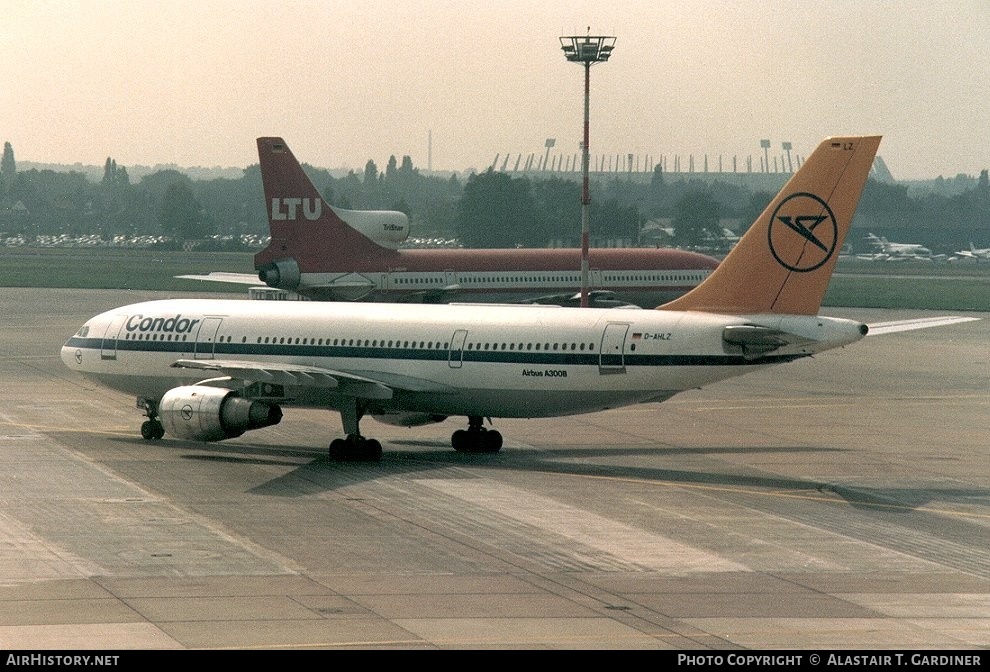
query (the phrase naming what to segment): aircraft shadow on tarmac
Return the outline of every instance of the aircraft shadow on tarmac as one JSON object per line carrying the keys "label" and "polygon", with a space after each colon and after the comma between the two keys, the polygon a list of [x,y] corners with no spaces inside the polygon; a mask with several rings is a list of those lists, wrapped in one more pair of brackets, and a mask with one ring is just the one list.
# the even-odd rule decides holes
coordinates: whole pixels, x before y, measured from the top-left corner
{"label": "aircraft shadow on tarmac", "polygon": [[[576,476],[638,480],[647,482],[698,485],[752,490],[754,496],[766,491],[796,495],[820,494],[837,496],[856,509],[908,513],[934,502],[945,504],[985,504],[990,498],[990,489],[932,485],[882,488],[784,477],[757,472],[743,473],[683,470],[590,462],[596,458],[655,457],[660,462],[666,455],[724,455],[754,453],[843,453],[844,449],[802,446],[788,447],[657,447],[557,448],[549,450],[510,449],[494,454],[463,453],[452,451],[444,441],[400,441],[389,442],[419,450],[387,450],[379,463],[332,461],[323,450],[307,446],[278,446],[246,443],[210,444],[180,441],[163,441],[162,448],[181,450],[183,459],[220,462],[234,464],[293,467],[291,471],[250,489],[251,494],[280,497],[303,497],[383,477],[427,473],[451,467],[530,471]],[[147,444],[141,439],[118,439],[120,443]],[[585,462],[564,461],[580,458]]]}
{"label": "aircraft shadow on tarmac", "polygon": [[[697,489],[724,508],[728,516],[741,507],[894,550],[990,579],[990,560],[983,512],[990,503],[990,488],[958,487],[941,480],[913,481],[906,485],[903,478],[890,477],[896,485],[875,487],[856,482],[830,482],[768,474],[755,468],[713,462],[710,469],[679,469],[615,463],[620,459],[649,457],[655,465],[677,456],[706,456],[777,453],[783,455],[835,453],[837,460],[853,449],[806,446],[724,446],[704,447],[650,446],[569,447],[541,449],[511,447],[496,454],[455,453],[444,441],[392,441],[379,462],[342,462],[331,460],[324,449],[312,446],[259,444],[242,442],[208,444],[167,439],[156,443],[155,448],[184,460],[222,463],[235,470],[240,466],[271,466],[288,469],[283,474],[244,490],[245,495],[286,499],[314,497],[334,490],[386,478],[415,478],[459,477],[477,477],[490,470],[493,478],[503,478],[506,471],[534,472],[586,479],[638,482],[664,487]],[[150,447],[142,439],[114,437],[111,441],[129,446]]]}

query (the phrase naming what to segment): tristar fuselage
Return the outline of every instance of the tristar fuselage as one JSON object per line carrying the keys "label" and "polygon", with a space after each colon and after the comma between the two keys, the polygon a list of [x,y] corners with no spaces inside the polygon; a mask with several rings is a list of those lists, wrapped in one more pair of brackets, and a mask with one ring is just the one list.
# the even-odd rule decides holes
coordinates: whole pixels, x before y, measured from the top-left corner
{"label": "tristar fuselage", "polygon": [[[295,293],[314,300],[341,301],[438,303],[467,302],[579,305],[582,286],[582,250],[577,248],[497,249],[402,249],[410,233],[409,218],[399,211],[367,211],[338,209],[326,202],[282,138],[261,137],[257,143],[271,238],[269,244],[254,256],[256,274],[239,280]],[[627,304],[651,308],[684,294],[704,280],[718,264],[718,259],[696,252],[671,248],[593,248],[588,250],[588,305],[604,307]],[[187,276],[231,282],[235,274],[211,276]]]}
{"label": "tristar fuselage", "polygon": [[[271,386],[268,394],[253,394],[286,405],[340,408],[356,387],[366,388],[366,412],[375,415],[425,413],[440,416],[546,417],[588,412],[645,401],[661,401],[681,391],[856,341],[865,334],[864,325],[848,320],[810,316],[741,316],[616,309],[575,309],[539,306],[464,305],[428,306],[183,299],[133,304],[96,316],[64,345],[61,356],[67,366],[113,388],[155,400],[174,387],[202,381],[204,368],[226,376],[236,370],[243,379]],[[759,358],[743,342],[732,343],[733,328],[784,331],[801,339]]]}

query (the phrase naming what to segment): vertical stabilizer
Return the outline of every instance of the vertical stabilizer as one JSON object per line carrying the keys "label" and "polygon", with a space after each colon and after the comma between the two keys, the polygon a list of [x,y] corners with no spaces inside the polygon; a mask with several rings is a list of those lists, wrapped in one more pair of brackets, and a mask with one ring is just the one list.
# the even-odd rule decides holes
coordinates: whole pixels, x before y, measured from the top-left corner
{"label": "vertical stabilizer", "polygon": [[[292,288],[292,283],[285,283],[287,275],[296,275],[300,272],[327,272],[347,269],[348,263],[355,259],[362,259],[380,253],[382,246],[344,220],[322,197],[282,138],[274,137],[260,137],[257,143],[271,238],[270,245],[255,255],[255,267],[268,285]],[[374,221],[370,221],[369,213],[341,211],[369,225],[364,227],[375,234],[377,229],[394,230],[408,234],[408,223],[405,215],[397,212],[373,212]],[[292,273],[284,272],[291,267]]]}
{"label": "vertical stabilizer", "polygon": [[771,313],[812,315],[817,314],[877,152],[881,136],[827,137],[787,183],[711,275],[694,289],[676,300],[660,306],[660,310],[687,310],[737,314]]}

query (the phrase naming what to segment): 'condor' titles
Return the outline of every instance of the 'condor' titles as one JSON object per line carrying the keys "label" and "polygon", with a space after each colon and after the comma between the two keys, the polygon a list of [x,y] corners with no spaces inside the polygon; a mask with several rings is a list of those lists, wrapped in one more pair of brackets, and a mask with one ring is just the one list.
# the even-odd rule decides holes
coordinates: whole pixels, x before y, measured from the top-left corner
{"label": "'condor' titles", "polygon": [[160,317],[145,317],[140,314],[129,316],[125,326],[127,332],[156,332],[180,334],[185,333],[191,333],[195,326],[199,323],[200,319],[183,318],[180,314],[168,318]]}

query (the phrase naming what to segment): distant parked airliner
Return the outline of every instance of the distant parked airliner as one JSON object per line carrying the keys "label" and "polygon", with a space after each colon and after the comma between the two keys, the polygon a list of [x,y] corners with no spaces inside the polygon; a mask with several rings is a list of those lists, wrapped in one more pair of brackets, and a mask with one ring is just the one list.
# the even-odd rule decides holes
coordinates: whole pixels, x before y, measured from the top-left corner
{"label": "distant parked airliner", "polygon": [[[262,137],[257,142],[272,241],[254,257],[257,274],[221,273],[180,277],[274,287],[317,300],[437,303],[456,301],[535,303],[578,306],[581,288],[581,248],[493,249],[399,249],[410,233],[406,214],[394,211],[360,211],[335,208],[325,202],[282,138]],[[719,261],[701,253],[669,248],[593,248],[589,250],[590,306],[606,307],[627,304],[649,308],[681,295],[706,278]]]}

